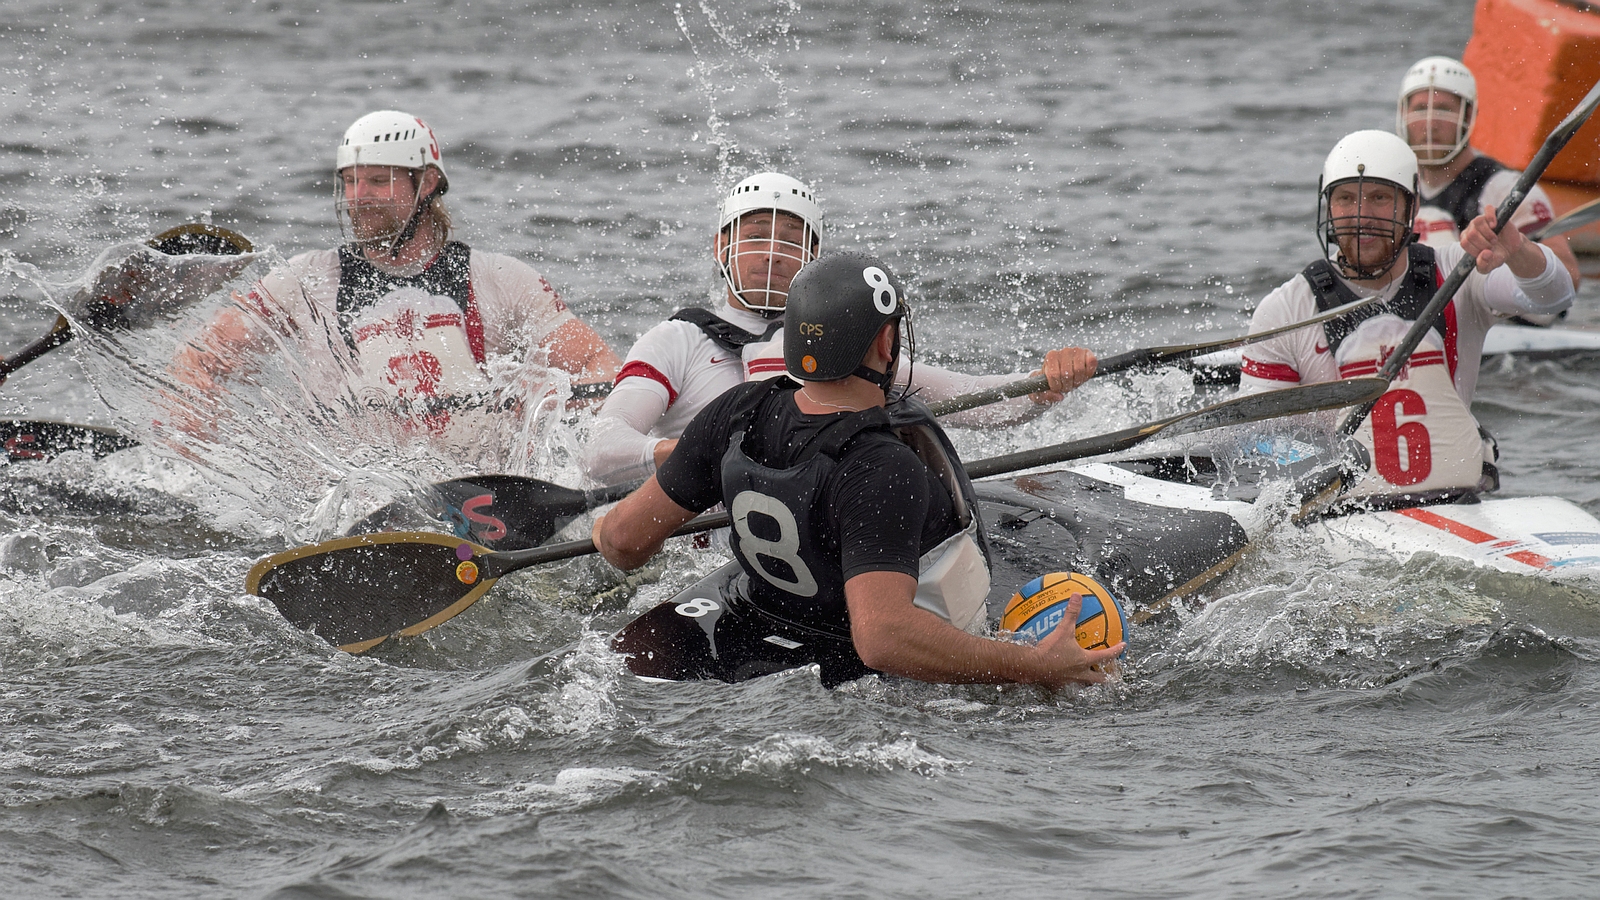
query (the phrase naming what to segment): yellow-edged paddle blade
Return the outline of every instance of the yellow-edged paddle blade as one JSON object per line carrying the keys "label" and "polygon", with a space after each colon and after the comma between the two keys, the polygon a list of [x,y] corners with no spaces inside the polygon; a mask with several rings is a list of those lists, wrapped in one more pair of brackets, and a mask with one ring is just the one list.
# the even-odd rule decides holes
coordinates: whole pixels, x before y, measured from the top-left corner
{"label": "yellow-edged paddle blade", "polygon": [[481,561],[491,550],[451,535],[428,532],[393,532],[340,538],[283,552],[257,562],[248,573],[246,592],[270,600],[292,625],[313,631],[346,652],[362,653],[394,635],[413,636],[445,622],[467,608],[490,589],[497,578],[485,576]]}
{"label": "yellow-edged paddle blade", "polygon": [[168,255],[206,254],[213,255],[237,255],[254,251],[253,244],[241,234],[228,228],[205,223],[189,223],[170,228],[154,236],[147,241],[148,246]]}

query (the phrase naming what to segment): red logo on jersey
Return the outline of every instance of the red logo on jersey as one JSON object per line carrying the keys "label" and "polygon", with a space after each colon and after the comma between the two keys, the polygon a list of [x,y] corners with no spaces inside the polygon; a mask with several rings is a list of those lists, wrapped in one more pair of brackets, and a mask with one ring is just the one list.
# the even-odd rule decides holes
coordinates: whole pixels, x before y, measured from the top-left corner
{"label": "red logo on jersey", "polygon": [[408,393],[418,396],[436,396],[437,386],[442,378],[442,365],[437,357],[427,351],[413,354],[393,356],[388,362],[386,380],[397,388],[400,396],[404,396]]}
{"label": "red logo on jersey", "polygon": [[1314,347],[1314,352],[1318,354],[1324,354],[1329,352],[1330,348],[1327,344],[1316,344]]}

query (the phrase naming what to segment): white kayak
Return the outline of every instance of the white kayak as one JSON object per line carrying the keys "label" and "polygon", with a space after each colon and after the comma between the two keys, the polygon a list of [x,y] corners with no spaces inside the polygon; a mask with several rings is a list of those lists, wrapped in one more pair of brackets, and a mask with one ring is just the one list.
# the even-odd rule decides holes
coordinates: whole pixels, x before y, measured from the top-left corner
{"label": "white kayak", "polygon": [[[1579,326],[1559,325],[1548,328],[1508,323],[1494,325],[1486,335],[1483,355],[1487,357],[1510,354],[1541,358],[1558,358],[1585,354],[1600,353],[1600,332]],[[1204,380],[1210,383],[1236,383],[1245,348],[1232,348],[1195,357],[1188,362],[1198,372],[1206,373]]]}
{"label": "white kayak", "polygon": [[[1275,499],[1256,497],[1248,480],[1224,488],[1208,458],[1173,457],[1080,465],[1062,471],[978,484],[984,500],[1026,501],[1058,518],[1070,515],[1077,542],[1075,567],[1102,579],[1136,608],[1191,594],[1228,569],[1259,538],[1273,528],[1298,527],[1319,540],[1336,561],[1388,558],[1402,563],[1421,552],[1510,573],[1565,583],[1587,582],[1600,589],[1600,520],[1570,501],[1556,497],[1469,496],[1459,500],[1407,508],[1350,512],[1289,527],[1285,521],[1320,484],[1313,477],[1293,486],[1279,481]],[[1043,540],[1011,565],[996,559],[996,591],[1011,578],[1041,574],[1051,549],[1062,550],[1061,541]],[[1005,537],[1005,530],[990,515],[990,534]],[[1168,516],[1155,514],[1156,508],[1172,511]]]}
{"label": "white kayak", "polygon": [[1424,552],[1466,561],[1475,565],[1519,575],[1535,576],[1559,582],[1592,581],[1600,585],[1600,521],[1570,501],[1556,497],[1486,498],[1475,503],[1449,504],[1355,514],[1306,525],[1308,532],[1320,536],[1339,560],[1369,559],[1379,554],[1402,559]]}

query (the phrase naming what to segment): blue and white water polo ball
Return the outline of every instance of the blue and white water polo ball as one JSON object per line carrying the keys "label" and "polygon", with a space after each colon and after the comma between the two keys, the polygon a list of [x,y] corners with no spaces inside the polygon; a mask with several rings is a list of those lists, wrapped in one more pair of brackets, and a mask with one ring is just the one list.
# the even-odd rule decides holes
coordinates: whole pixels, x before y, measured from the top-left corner
{"label": "blue and white water polo ball", "polygon": [[1036,643],[1054,630],[1063,620],[1072,592],[1082,594],[1082,605],[1076,625],[1075,636],[1080,646],[1090,650],[1110,647],[1125,640],[1125,620],[1119,603],[1102,585],[1084,574],[1058,572],[1040,576],[1027,583],[1008,601],[1000,622],[1000,629],[1030,643]]}

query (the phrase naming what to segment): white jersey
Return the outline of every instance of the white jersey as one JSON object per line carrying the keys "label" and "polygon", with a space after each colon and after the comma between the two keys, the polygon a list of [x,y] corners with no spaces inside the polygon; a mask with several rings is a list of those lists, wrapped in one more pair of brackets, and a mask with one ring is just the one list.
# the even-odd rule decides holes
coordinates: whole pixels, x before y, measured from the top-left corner
{"label": "white jersey", "polygon": [[[1453,383],[1462,400],[1470,404],[1475,391],[1484,340],[1489,328],[1499,319],[1527,313],[1553,314],[1569,306],[1574,295],[1569,276],[1548,248],[1541,247],[1546,258],[1546,270],[1534,279],[1518,279],[1504,265],[1485,275],[1474,270],[1445,312],[1453,335],[1444,351],[1452,358]],[[1319,326],[1294,330],[1244,348],[1241,370],[1241,393],[1253,393],[1292,385],[1333,381],[1340,377],[1338,366],[1328,350],[1325,330]],[[1264,331],[1302,321],[1318,313],[1314,294],[1304,276],[1297,275],[1268,295],[1257,308],[1252,320],[1250,332]],[[1464,255],[1458,244],[1436,251],[1440,273],[1449,273]],[[1380,293],[1392,298],[1404,280],[1400,276],[1380,291],[1344,282],[1357,297],[1364,298]]]}
{"label": "white jersey", "polygon": [[[1468,176],[1466,171],[1453,182],[1431,191],[1425,185],[1420,188],[1420,204],[1414,227],[1422,242],[1438,250],[1456,244],[1460,237],[1459,217],[1463,215],[1469,221],[1489,209],[1498,207],[1510,193],[1521,173],[1515,170],[1502,168],[1487,179],[1475,196],[1466,196],[1452,202],[1453,186]],[[1547,193],[1536,182],[1512,217],[1512,224],[1526,235],[1550,223],[1554,217],[1553,207]]]}
{"label": "white jersey", "polygon": [[[1519,279],[1503,266],[1486,275],[1474,271],[1442,314],[1443,336],[1431,328],[1356,436],[1370,449],[1375,469],[1351,492],[1350,496],[1472,487],[1477,481],[1484,453],[1470,412],[1486,333],[1498,318],[1527,313],[1556,313],[1570,305],[1573,293],[1569,276],[1548,248],[1541,248],[1547,262],[1543,273],[1531,279]],[[1304,327],[1244,348],[1240,394],[1375,374],[1411,324],[1388,312],[1369,318],[1332,351],[1326,327]],[[1265,331],[1308,319],[1319,312],[1313,288],[1304,275],[1298,275],[1264,298],[1252,319],[1251,332]],[[1340,279],[1359,298],[1380,294],[1391,301],[1407,281],[1404,271],[1382,290],[1367,289]],[[1441,280],[1465,255],[1457,244],[1435,252]]]}
{"label": "white jersey", "polygon": [[[574,317],[546,279],[526,264],[499,254],[472,250],[453,242],[428,265],[404,272],[383,272],[364,260],[351,264],[370,277],[360,286],[344,285],[345,292],[362,300],[341,311],[341,258],[338,250],[311,251],[290,259],[287,266],[270,272],[248,294],[245,300],[278,324],[282,335],[299,337],[302,350],[312,362],[337,354],[341,342],[354,351],[354,367],[330,366],[327,372],[348,372],[345,387],[360,401],[375,408],[393,408],[406,423],[437,431],[450,421],[452,409],[473,409],[483,416],[492,413],[482,402],[490,396],[485,367],[493,357],[504,355],[522,361],[552,333]],[[426,287],[390,279],[415,281],[424,275]]]}
{"label": "white jersey", "polygon": [[[781,328],[767,342],[753,342],[736,354],[717,345],[697,326],[686,321],[670,320],[654,326],[634,344],[618,374],[615,387],[600,411],[581,461],[590,477],[608,485],[645,477],[655,471],[654,452],[658,443],[679,437],[691,419],[720,394],[750,378],[773,377],[783,372]],[[896,381],[903,384],[908,367],[924,400],[934,401],[1015,381],[1019,375],[972,376],[919,364],[911,368],[902,363]],[[1003,425],[1033,416],[1044,408],[1025,397],[944,419],[947,425]],[[752,334],[764,334],[773,320],[724,304],[712,311],[716,316]]]}
{"label": "white jersey", "polygon": [[[496,354],[525,355],[575,316],[547,280],[530,266],[503,254],[474,250],[470,254],[469,282],[472,295],[461,325],[479,363]],[[317,250],[292,257],[285,268],[270,272],[251,292],[259,305],[263,293],[271,302],[263,308],[270,317],[284,316],[294,325],[304,316],[336,320],[340,267],[336,250]]]}

